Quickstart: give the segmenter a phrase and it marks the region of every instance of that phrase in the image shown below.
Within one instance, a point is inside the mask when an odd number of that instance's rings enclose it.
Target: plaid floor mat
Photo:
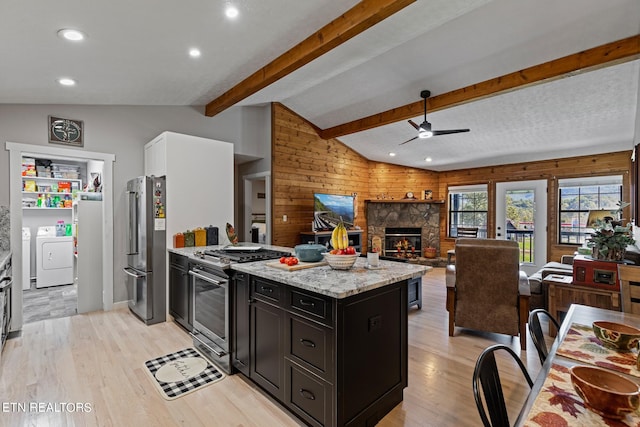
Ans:
[[[172,400],[214,383],[224,378],[226,376],[216,368],[196,351],[192,348],[188,348],[183,350],[150,360],[145,363],[145,369],[151,376],[158,389],[165,399]],[[165,382],[158,378],[166,379],[171,377],[171,381]]]

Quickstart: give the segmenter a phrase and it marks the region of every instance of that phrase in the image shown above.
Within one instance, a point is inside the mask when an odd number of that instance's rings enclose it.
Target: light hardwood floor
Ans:
[[[172,401],[165,401],[155,389],[143,366],[146,360],[192,346],[187,333],[171,322],[146,327],[126,310],[115,310],[40,321],[25,325],[21,336],[8,340],[0,359],[0,426],[292,426],[298,426],[300,422],[237,374],[203,389]],[[412,308],[409,315],[409,386],[404,392],[404,401],[380,422],[378,426],[481,426],[472,392],[471,379],[476,359],[483,349],[495,343],[505,343],[520,352],[518,340],[507,336],[481,333],[457,328],[453,338],[447,336],[447,313],[445,307],[444,269],[435,269],[423,278],[423,310]],[[510,420],[514,422],[529,390],[512,361],[498,358],[509,408]],[[17,404],[28,404],[32,402],[47,404],[76,402],[90,405],[90,413],[81,413],[18,410]],[[529,338],[527,351],[520,354],[534,379],[541,367],[533,343]]]

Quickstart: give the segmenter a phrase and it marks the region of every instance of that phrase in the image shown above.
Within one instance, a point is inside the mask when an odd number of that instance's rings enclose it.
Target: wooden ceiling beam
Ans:
[[[511,73],[439,95],[428,98],[427,103],[427,110],[431,112],[505,93],[514,90],[570,76],[595,69],[633,60],[640,57],[640,34],[616,41]],[[417,117],[423,114],[423,100],[409,104],[346,123],[322,130],[319,135],[324,139],[330,139]]]
[[[300,43],[245,79],[223,94],[206,105],[205,115],[211,117],[221,112],[305,65],[327,52],[368,29],[417,0],[362,0],[352,8],[317,31]]]

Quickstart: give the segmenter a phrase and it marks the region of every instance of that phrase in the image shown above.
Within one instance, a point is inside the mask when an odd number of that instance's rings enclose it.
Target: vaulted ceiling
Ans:
[[[96,2],[39,0],[32,2],[8,1],[0,5],[0,76],[0,103],[146,105],[207,105],[209,115],[233,107],[280,102],[316,125],[326,137],[334,136],[369,159],[435,170],[447,170],[631,149],[640,134],[638,106],[640,71],[640,3],[636,0],[521,0],[307,0],[231,0],[224,2],[151,0]],[[416,130],[406,121],[423,122],[420,90],[431,90],[427,119],[435,129],[470,128],[470,132],[400,143],[416,136]],[[58,29],[72,27],[86,32],[87,39],[72,45],[56,36]],[[224,18],[223,6],[232,3],[240,10],[234,21]],[[74,88],[59,87],[55,79],[67,75],[79,81]],[[197,59],[188,58],[187,50],[197,46],[203,54]]]

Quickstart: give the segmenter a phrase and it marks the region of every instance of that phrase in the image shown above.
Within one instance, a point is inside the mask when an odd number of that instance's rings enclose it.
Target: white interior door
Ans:
[[[530,275],[536,272],[546,263],[547,231],[547,180],[542,180],[496,183],[496,239],[516,240],[519,244],[521,269]]]

